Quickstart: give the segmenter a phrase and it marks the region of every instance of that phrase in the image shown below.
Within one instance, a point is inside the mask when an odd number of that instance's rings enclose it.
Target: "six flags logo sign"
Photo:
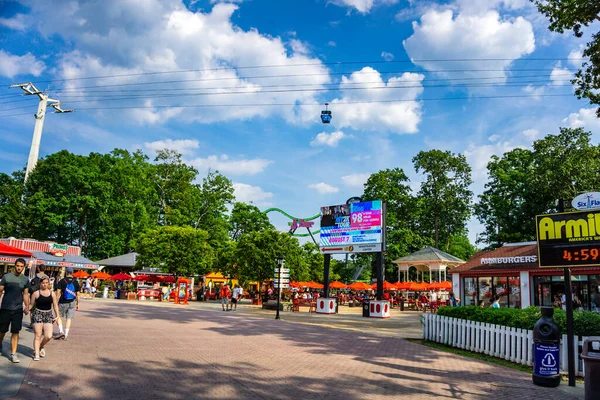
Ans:
[[[590,192],[584,193],[576,197],[572,200],[572,204],[573,208],[580,210],[588,210],[600,208],[600,192]]]

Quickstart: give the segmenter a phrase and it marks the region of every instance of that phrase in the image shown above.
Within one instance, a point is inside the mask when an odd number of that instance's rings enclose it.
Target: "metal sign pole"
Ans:
[[[278,291],[277,308],[276,315],[275,319],[278,320],[280,319],[280,311],[281,291],[281,285],[282,287],[281,278],[281,273],[283,265],[279,264],[281,265],[278,265]]]
[[[382,238],[381,251],[377,253],[377,262],[376,260],[377,268],[377,290],[376,297],[378,301],[383,300],[383,294],[384,290],[383,286],[384,280],[384,254],[386,246],[386,242],[385,238],[386,232],[386,203],[382,201],[381,220]]]
[[[324,257],[324,282],[323,295],[324,299],[329,297],[330,271],[330,266],[331,254],[325,254]]]
[[[565,293],[566,309],[567,340],[568,370],[568,385],[573,387],[576,385],[575,376],[574,344],[573,310],[572,282],[571,281],[571,272],[570,268],[564,268]]]

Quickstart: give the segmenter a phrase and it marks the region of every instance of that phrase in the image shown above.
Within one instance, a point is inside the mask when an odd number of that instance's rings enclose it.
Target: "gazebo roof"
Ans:
[[[461,264],[465,263],[465,261],[433,247],[427,246],[421,250],[404,257],[402,257],[394,261],[394,263],[401,263],[408,264],[412,263],[417,264],[425,262],[438,261],[455,264]]]
[[[126,254],[106,259],[97,261],[97,264],[108,267],[131,267],[131,268],[136,266],[136,258],[139,253],[132,252],[127,254]]]

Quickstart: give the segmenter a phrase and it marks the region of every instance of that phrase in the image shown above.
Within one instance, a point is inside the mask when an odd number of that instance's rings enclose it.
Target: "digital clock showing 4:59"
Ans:
[[[576,249],[563,250],[563,260],[579,262],[580,261],[587,262],[600,261],[600,249],[595,247],[580,247]]]

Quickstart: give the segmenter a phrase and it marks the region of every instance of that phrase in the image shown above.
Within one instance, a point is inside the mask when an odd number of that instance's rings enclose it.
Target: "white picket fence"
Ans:
[[[423,314],[423,339],[451,346],[500,358],[516,363],[531,366],[533,365],[533,331],[491,324],[465,320],[430,314]],[[584,376],[583,362],[580,356],[581,350],[585,337],[576,338],[575,365],[576,375]],[[561,372],[567,373],[568,368],[567,345],[567,336],[563,335],[560,348],[560,360]]]

